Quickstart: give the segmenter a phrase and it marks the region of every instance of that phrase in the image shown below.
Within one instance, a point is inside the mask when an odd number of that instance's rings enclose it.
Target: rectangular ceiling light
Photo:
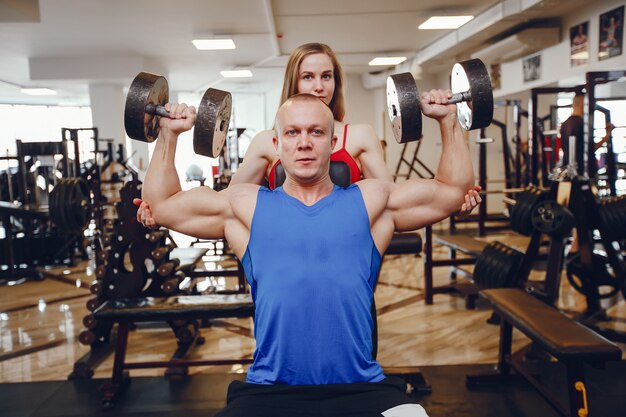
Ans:
[[[56,91],[51,89],[45,88],[22,88],[21,91],[22,93],[35,96],[41,96],[56,95],[57,93]]]
[[[220,72],[221,75],[225,78],[241,78],[252,77],[253,75],[251,71],[249,70],[225,70]]]
[[[456,29],[468,22],[474,18],[474,16],[433,16],[417,27],[420,29]]]
[[[199,50],[216,50],[235,49],[236,47],[234,41],[231,39],[196,39],[192,41],[193,45]]]
[[[377,57],[373,59],[367,64],[370,66],[386,66],[397,65],[403,62],[408,58],[405,57]]]

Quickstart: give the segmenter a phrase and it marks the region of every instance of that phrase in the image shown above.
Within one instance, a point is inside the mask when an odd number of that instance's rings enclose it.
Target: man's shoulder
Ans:
[[[382,193],[384,195],[389,194],[395,185],[395,184],[391,182],[378,179],[363,179],[354,184],[359,188],[361,192],[364,196],[372,194]]]
[[[242,183],[237,184],[233,184],[229,185],[229,187],[222,191],[229,199],[235,199],[239,198],[252,197],[256,196],[261,186],[256,184]]]

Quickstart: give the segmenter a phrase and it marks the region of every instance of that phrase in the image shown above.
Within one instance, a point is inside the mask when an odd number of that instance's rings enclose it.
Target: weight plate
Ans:
[[[422,136],[422,115],[418,91],[415,80],[411,74],[407,73],[395,74],[387,78],[387,108],[389,120],[390,120],[394,137],[398,143],[404,143],[419,140]]]
[[[563,237],[570,231],[573,226],[574,222],[573,214],[566,208],[560,205],[556,201],[550,200],[545,200],[534,206],[531,217],[531,222],[534,229],[542,233],[544,233],[556,238]]]
[[[483,62],[479,59],[473,59],[460,62],[453,66],[451,77],[451,89],[454,95],[470,91],[471,100],[457,103],[457,110],[459,121],[462,127],[467,130],[471,130],[489,126],[492,122],[494,105],[493,100],[493,94],[491,82],[488,72]]]
[[[495,241],[490,244],[493,245],[492,260],[492,266],[490,276],[489,288],[504,288],[507,280],[508,266],[508,259],[506,253],[506,247],[500,241]]]
[[[159,123],[160,117],[146,113],[146,106],[151,105],[155,106],[159,105],[164,106],[169,100],[169,90],[167,81],[164,77],[145,72],[140,72],[132,82],[128,92],[125,106],[124,119],[125,131],[130,138],[146,142],[152,142],[157,139],[160,129]]]
[[[221,152],[225,142],[228,130],[231,115],[232,103],[232,98],[230,93],[217,89],[209,88],[203,96],[198,109],[193,138],[194,150],[197,154],[213,158],[217,158]]]

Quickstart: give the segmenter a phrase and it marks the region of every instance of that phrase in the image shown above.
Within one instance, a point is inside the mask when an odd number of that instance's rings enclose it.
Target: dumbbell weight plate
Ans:
[[[409,72],[391,75],[387,79],[387,109],[394,137],[398,143],[404,143],[419,140],[422,136],[422,115],[420,106],[419,95],[415,80]]]
[[[485,127],[491,124],[493,116],[493,94],[490,77],[486,68],[482,61],[477,58],[457,63],[453,66],[451,77],[451,88],[453,95],[468,92],[472,100],[457,102],[457,111],[460,123],[463,128],[467,130],[471,130]]]
[[[225,142],[228,130],[230,120],[232,105],[232,98],[230,93],[217,89],[209,88],[203,96],[198,109],[196,122],[194,128],[194,150],[197,154],[213,158],[217,158],[220,154]]]
[[[146,107],[149,106],[165,105],[169,100],[169,89],[167,81],[164,77],[144,72],[140,72],[132,82],[127,95],[124,117],[125,131],[130,138],[146,142],[152,142],[156,140],[160,131],[159,118],[146,112]]]

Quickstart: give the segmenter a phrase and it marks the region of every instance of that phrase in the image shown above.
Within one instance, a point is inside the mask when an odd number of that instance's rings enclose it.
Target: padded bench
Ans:
[[[433,235],[431,225],[425,228],[424,238],[425,246],[424,251],[425,301],[427,305],[433,304],[433,298],[434,294],[448,293],[454,292],[462,294],[466,300],[466,307],[472,310],[475,306],[475,301],[478,296],[478,289],[472,282],[456,282],[456,272],[451,273],[452,284],[434,287],[433,283],[433,268],[444,266],[451,266],[456,268],[462,265],[471,265],[475,264],[477,258],[488,243],[463,234],[441,234]],[[432,251],[433,249],[433,241],[438,244],[445,246],[449,248],[449,259],[433,259]],[[470,256],[462,259],[457,259],[457,250]]]
[[[104,408],[112,407],[114,398],[122,391],[129,378],[124,369],[130,369],[164,367],[181,367],[185,373],[188,366],[241,364],[252,363],[252,358],[213,360],[185,360],[183,354],[180,360],[176,353],[171,361],[161,361],[126,363],[125,358],[128,340],[129,323],[142,322],[164,321],[169,323],[174,330],[178,324],[183,323],[178,329],[190,337],[182,343],[178,333],[179,351],[184,350],[185,354],[190,345],[197,340],[197,328],[188,329],[189,324],[184,324],[188,320],[250,317],[254,317],[254,305],[250,294],[211,294],[209,295],[177,296],[159,298],[149,297],[132,299],[108,300],[95,310],[93,314],[96,320],[118,323],[118,329],[111,383],[104,385],[101,389],[103,393],[102,403]]]
[[[411,232],[409,233],[395,233],[388,247],[385,252],[385,255],[408,254],[413,254],[417,255],[421,253],[422,249],[422,240],[420,235],[416,232]]]
[[[495,374],[468,376],[466,382],[469,387],[479,386],[498,381],[509,376],[511,367],[526,379],[560,415],[572,417],[588,416],[593,409],[588,401],[584,370],[584,364],[602,368],[607,361],[621,361],[622,352],[620,348],[608,340],[586,327],[564,315],[554,308],[522,290],[508,288],[481,290],[480,295],[486,299],[501,319],[499,357]],[[532,340],[535,346],[539,347],[565,365],[567,376],[567,393],[569,400],[569,407],[565,407],[553,392],[532,375],[523,363],[524,355],[528,349],[526,348],[511,355],[513,326],[519,330]]]

